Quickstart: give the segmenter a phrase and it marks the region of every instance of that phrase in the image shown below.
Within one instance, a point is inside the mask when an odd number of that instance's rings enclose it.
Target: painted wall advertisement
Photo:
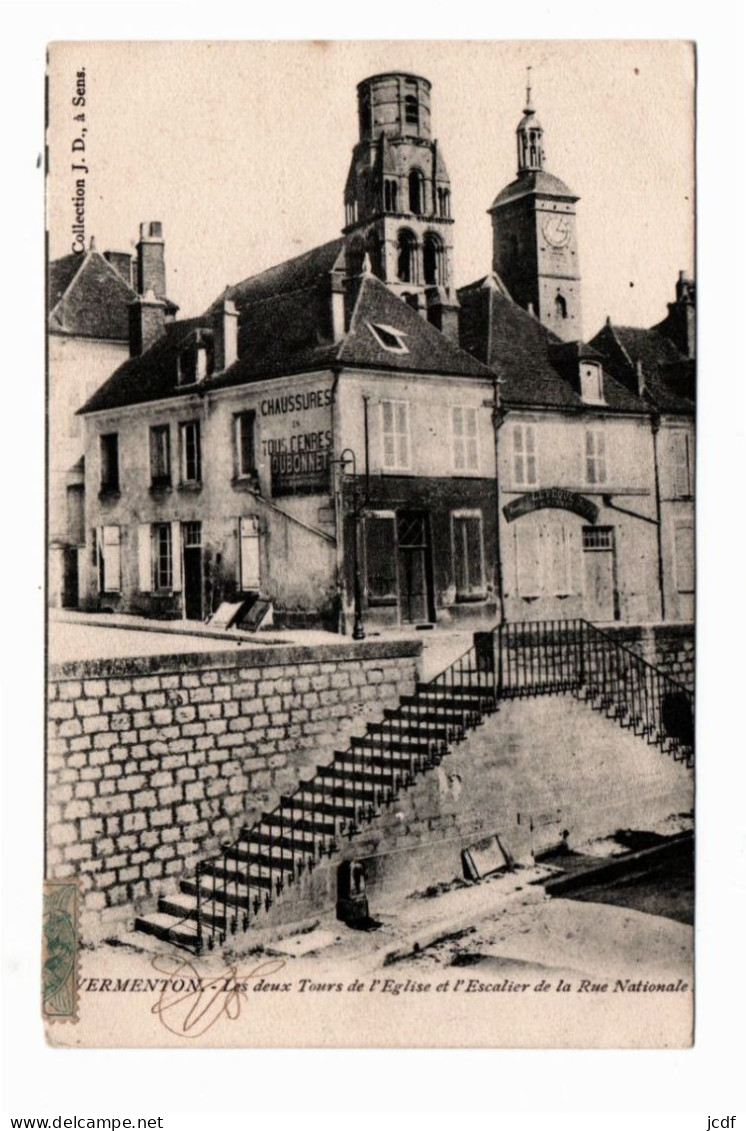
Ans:
[[[293,393],[269,395],[261,400],[259,407],[260,447],[261,460],[269,463],[272,497],[329,493],[331,489],[331,468],[332,438],[331,417],[332,387],[321,387]]]

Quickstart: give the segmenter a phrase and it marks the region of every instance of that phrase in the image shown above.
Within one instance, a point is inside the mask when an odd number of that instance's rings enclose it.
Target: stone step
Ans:
[[[148,915],[135,918],[135,930],[155,937],[163,941],[196,951],[199,938],[195,924],[181,922],[179,918],[162,912],[155,912]]]

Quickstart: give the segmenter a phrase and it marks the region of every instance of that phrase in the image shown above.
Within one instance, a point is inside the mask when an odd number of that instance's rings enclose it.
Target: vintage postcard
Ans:
[[[48,689],[42,1011],[49,1042],[65,1046],[688,1047],[693,1041],[695,574],[694,45],[681,42],[369,42],[62,42],[49,46],[47,147],[48,521]]]

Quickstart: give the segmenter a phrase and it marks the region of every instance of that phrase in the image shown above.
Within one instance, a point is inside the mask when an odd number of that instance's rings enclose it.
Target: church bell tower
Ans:
[[[575,207],[579,198],[561,180],[544,170],[543,130],[532,103],[529,69],[524,115],[516,130],[518,167],[516,179],[500,192],[490,208],[493,228],[493,268],[505,284],[512,298],[526,310],[531,310],[543,324],[565,341],[582,340],[581,289],[578,257]]]
[[[453,225],[450,181],[440,147],[431,135],[430,99],[431,85],[427,79],[407,73],[386,73],[367,78],[358,85],[359,140],[354,148],[344,196],[347,276],[359,276],[366,254],[374,274],[445,333],[453,333],[458,310],[453,277]]]

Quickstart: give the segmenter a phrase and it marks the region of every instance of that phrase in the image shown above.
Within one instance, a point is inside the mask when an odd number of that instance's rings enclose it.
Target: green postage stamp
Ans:
[[[60,881],[46,880],[44,886],[42,964],[42,1008],[44,1019],[48,1021],[77,1021],[78,941],[78,884],[74,881]]]

